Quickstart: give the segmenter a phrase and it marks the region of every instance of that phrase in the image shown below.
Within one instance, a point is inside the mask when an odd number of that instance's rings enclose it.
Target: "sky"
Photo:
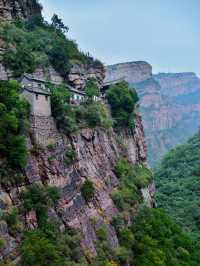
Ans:
[[[200,0],[55,0],[40,0],[43,6],[43,13],[45,18],[49,21],[54,13],[58,14],[69,28],[68,37],[76,41],[82,51],[88,52],[94,57],[100,59],[105,65],[131,61],[148,61],[153,67],[153,72],[195,72],[200,76]]]

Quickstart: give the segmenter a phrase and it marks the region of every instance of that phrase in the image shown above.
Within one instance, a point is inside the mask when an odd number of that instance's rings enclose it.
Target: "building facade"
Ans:
[[[21,83],[22,85],[23,92],[22,93],[26,99],[27,99],[30,104],[31,108],[31,115],[35,116],[39,116],[50,117],[51,115],[51,96],[50,92],[46,89],[44,81],[34,79],[27,75],[24,75],[24,76]]]

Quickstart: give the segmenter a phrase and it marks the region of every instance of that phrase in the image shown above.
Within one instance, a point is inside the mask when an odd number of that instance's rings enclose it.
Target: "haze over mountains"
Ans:
[[[190,72],[180,73],[161,73],[154,75],[152,72],[152,66],[146,62],[140,61],[135,62],[125,63],[107,66],[106,71],[106,81],[121,78],[125,78],[129,85],[136,88],[140,98],[140,109],[142,114],[148,148],[148,155],[150,166],[156,166],[159,161],[168,150],[184,142],[195,133],[198,131],[200,118],[200,80],[195,73]]]

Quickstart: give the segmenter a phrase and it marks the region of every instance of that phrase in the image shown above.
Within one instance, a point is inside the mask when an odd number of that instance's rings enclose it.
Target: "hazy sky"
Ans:
[[[147,61],[153,65],[154,73],[159,72],[174,72],[193,71],[200,74],[200,0],[55,0],[40,0],[44,7],[44,17],[49,20],[53,13],[58,14],[70,29],[68,36],[77,41],[81,50],[88,52],[106,64],[112,64],[121,62],[143,60]]]

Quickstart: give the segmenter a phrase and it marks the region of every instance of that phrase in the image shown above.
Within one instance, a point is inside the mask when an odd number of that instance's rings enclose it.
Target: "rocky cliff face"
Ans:
[[[11,210],[15,205],[19,210],[22,206],[21,192],[32,184],[39,183],[51,185],[60,188],[61,192],[61,197],[58,203],[54,207],[49,209],[48,214],[49,218],[57,222],[60,228],[61,232],[66,228],[71,227],[79,230],[82,236],[81,244],[85,249],[90,251],[92,255],[96,255],[96,248],[95,243],[97,239],[96,231],[103,226],[107,229],[108,235],[108,239],[110,246],[114,248],[118,245],[118,240],[116,232],[111,223],[112,217],[119,212],[111,198],[111,192],[118,187],[119,181],[114,172],[114,167],[118,159],[124,155],[132,165],[147,164],[146,159],[147,155],[142,122],[140,115],[136,115],[135,126],[135,132],[122,131],[118,135],[112,130],[105,130],[98,128],[93,129],[87,128],[81,130],[69,136],[63,135],[57,130],[55,122],[52,117],[30,117],[31,129],[30,133],[27,137],[27,142],[29,153],[28,163],[25,169],[19,173],[23,175],[25,181],[20,185],[15,185],[7,187],[0,186],[0,212],[5,212]],[[26,18],[35,13],[39,12],[40,8],[36,2],[27,0],[28,1],[1,1],[0,17],[4,20],[11,20],[18,17],[22,18]],[[17,258],[20,256],[18,248],[21,242],[22,235],[19,233],[13,233],[10,229],[6,221],[0,220],[0,231],[1,239],[5,242],[3,246],[0,250],[0,261],[8,259],[17,262]],[[74,66],[69,73],[68,82],[76,88],[81,90],[89,78],[96,78],[101,85],[105,76],[105,72],[103,68],[92,66],[88,67],[80,66]],[[42,79],[46,79],[58,83],[63,83],[63,78],[51,66],[46,69],[37,68],[32,77]],[[33,211],[24,214],[20,214],[20,225],[22,229],[27,228],[32,229],[37,227],[37,222],[36,213]],[[93,200],[88,203],[81,194],[81,187],[86,180],[91,180],[95,187],[95,196]],[[147,205],[152,207],[155,189],[154,184],[150,184],[145,188],[141,189],[140,193]],[[7,80],[12,79],[12,73],[0,64],[0,80]],[[73,150],[76,155],[75,160],[68,162],[66,159],[66,153]],[[142,80],[150,74],[145,67],[141,70]],[[0,42],[0,61],[4,50],[3,43]],[[134,213],[138,212],[139,202],[132,207]],[[51,139],[51,145],[46,144]],[[142,81],[139,75],[137,80]],[[44,142],[46,145],[38,146]],[[0,156],[0,168],[2,162]]]
[[[146,163],[146,145],[145,145],[143,128],[140,115],[136,117],[136,129],[134,135],[127,132],[121,132],[120,136],[111,131],[107,131],[100,129],[82,129],[78,134],[73,134],[69,137],[63,136],[56,132],[60,137],[56,139],[56,142],[53,148],[44,148],[36,153],[31,139],[28,139],[30,154],[27,166],[24,173],[26,182],[21,187],[11,187],[6,189],[0,188],[0,209],[4,211],[12,206],[20,206],[20,191],[31,184],[39,182],[52,185],[60,188],[62,192],[62,196],[57,205],[53,208],[49,210],[49,216],[58,222],[61,230],[67,226],[80,230],[82,234],[82,246],[90,250],[95,256],[96,252],[95,245],[96,237],[95,230],[103,226],[107,227],[109,242],[111,247],[116,247],[118,244],[117,234],[111,224],[112,217],[118,212],[109,194],[118,186],[118,181],[113,170],[115,163],[120,156],[127,156],[132,164],[137,164]],[[5,248],[1,252],[1,257],[5,259],[8,258],[14,259],[18,256],[16,249],[20,242],[20,236],[17,238],[10,234],[9,230],[5,222],[0,222],[0,232],[6,242]],[[96,190],[95,199],[89,203],[85,201],[80,192],[80,188],[85,180],[90,180],[94,183]],[[25,226],[31,228],[37,227],[36,215],[32,212],[27,213],[25,217],[21,217]],[[146,188],[141,191],[141,192],[147,204],[151,206],[153,203],[154,186],[150,185]],[[75,150],[77,156],[75,162],[68,164],[65,161],[65,155],[67,151],[72,149]],[[134,206],[136,213],[138,206]],[[53,131],[57,131],[55,127]]]
[[[30,16],[41,13],[41,7],[37,0],[17,0],[19,1],[13,0],[0,0],[0,21],[10,21],[18,18],[23,19],[29,18]]]
[[[83,90],[84,86],[85,87],[87,80],[92,79],[96,79],[100,86],[101,86],[104,80],[105,76],[105,70],[102,66],[101,68],[93,66],[87,67],[79,65],[74,65],[71,69],[69,74],[68,76],[68,80],[71,85],[77,89]]]
[[[156,75],[152,75],[151,68],[150,66],[148,75],[143,75],[143,71],[141,72],[145,65],[142,61],[141,67],[139,62],[135,63],[128,63],[119,65],[109,66],[107,68],[106,80],[112,80],[113,77],[120,78],[125,77],[126,80],[130,85],[135,87],[140,97],[140,107],[142,115],[147,143],[150,164],[153,166],[158,162],[169,149],[184,142],[196,132],[199,128],[200,110],[200,79],[193,73],[163,73]],[[122,68],[125,64],[126,68]],[[137,63],[137,69],[135,66]],[[115,69],[118,69],[117,73]],[[112,77],[112,71],[114,74]]]
[[[151,65],[146,62],[140,61],[136,62],[122,63],[121,64],[111,65],[106,68],[106,73],[105,82],[112,80],[115,80],[119,78],[126,77],[127,82],[131,83],[136,82],[141,82],[150,78],[151,78],[152,74],[152,69]]]

